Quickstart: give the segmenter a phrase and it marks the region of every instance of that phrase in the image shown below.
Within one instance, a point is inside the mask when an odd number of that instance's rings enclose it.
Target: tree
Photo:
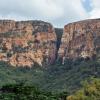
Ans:
[[[85,81],[83,85],[83,88],[76,92],[74,95],[68,96],[66,100],[100,100],[100,79],[93,78],[93,80],[92,78],[90,82]]]

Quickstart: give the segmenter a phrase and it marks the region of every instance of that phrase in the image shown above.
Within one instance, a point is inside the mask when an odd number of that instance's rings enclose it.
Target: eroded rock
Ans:
[[[30,66],[30,68],[33,64],[34,66],[34,62],[38,63],[41,67],[46,58],[48,60],[50,64],[54,62],[55,61],[56,49],[56,40],[57,42],[55,31],[52,25],[48,23],[41,21],[22,21],[18,22],[10,20],[1,20],[0,23],[0,60],[5,61],[14,66],[22,66],[22,67],[26,66]]]
[[[100,19],[96,19],[92,20],[89,20],[81,21],[73,23],[67,24],[69,25],[65,25],[64,29],[64,33],[61,40],[61,44],[58,52],[59,57],[64,58],[64,59],[67,58],[75,59],[80,57],[85,58],[89,57],[90,58],[94,57],[96,55],[98,58],[100,55]]]

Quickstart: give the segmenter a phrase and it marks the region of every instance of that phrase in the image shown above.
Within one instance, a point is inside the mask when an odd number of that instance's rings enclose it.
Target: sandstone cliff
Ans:
[[[30,67],[35,64],[33,63],[35,62],[42,66],[43,63],[48,63],[50,64],[54,62],[55,61],[56,49],[56,40],[57,42],[55,31],[52,25],[48,23],[41,21],[18,21],[18,22],[11,20],[0,20],[0,61],[5,61],[14,66],[22,66],[22,67],[26,66],[30,66]]]
[[[76,22],[75,23],[71,23],[67,25],[64,26],[64,30],[63,35],[61,40],[61,44],[58,52],[59,57],[63,58],[64,61],[67,58],[73,58],[71,59],[82,58],[80,57],[85,58],[91,58],[96,57],[94,56],[100,57],[100,19],[94,19],[92,20],[88,20]]]
[[[70,59],[83,58],[89,58],[91,59],[95,57],[100,57],[100,19],[94,19],[92,20],[88,20],[71,23],[67,25],[64,26],[64,29],[60,28],[55,28],[49,23],[41,21],[22,21],[4,20],[0,20],[0,61],[4,61],[12,65],[13,66],[20,66],[24,67],[27,66],[31,67],[35,62],[39,64],[40,66],[53,63],[60,58],[62,59],[62,63],[64,64],[64,61],[67,59],[72,58]]]

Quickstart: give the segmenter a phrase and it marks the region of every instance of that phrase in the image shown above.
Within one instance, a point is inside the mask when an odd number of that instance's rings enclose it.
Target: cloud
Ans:
[[[0,2],[0,18],[5,18],[17,20],[26,20],[30,19],[34,20],[38,19],[36,20],[42,20],[47,21],[52,23],[56,26],[61,27],[70,22],[76,21],[84,19],[89,18],[89,15],[91,15],[92,17],[93,12],[95,13],[95,8],[94,11],[90,13],[91,14],[88,14],[82,3],[83,0],[3,0],[1,1]],[[96,0],[92,0],[92,2],[94,1]],[[93,2],[93,6],[95,6],[94,4]]]
[[[90,13],[90,18],[100,18],[100,0],[91,0],[92,11]]]

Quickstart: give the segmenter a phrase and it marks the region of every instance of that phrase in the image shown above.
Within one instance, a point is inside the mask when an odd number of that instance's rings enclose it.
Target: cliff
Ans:
[[[23,67],[28,66],[30,67],[36,63],[38,63],[40,66],[45,65],[52,64],[61,57],[63,65],[66,59],[73,59],[82,58],[87,59],[87,58],[91,59],[97,57],[97,58],[100,57],[100,19],[94,19],[92,20],[87,20],[71,23],[67,25],[64,26],[64,29],[60,28],[55,28],[49,23],[41,21],[22,21],[4,20],[0,20],[0,61],[4,61],[12,65],[13,66],[21,66]]]
[[[0,59],[1,61],[5,61],[12,65],[13,66],[23,66],[21,67],[27,66],[31,67],[36,61],[41,67],[43,63],[48,63],[50,64],[54,62],[55,61],[56,49],[56,40],[57,42],[55,31],[52,25],[48,23],[41,21],[18,21],[18,22],[10,20],[1,20],[0,23]]]
[[[64,33],[61,40],[61,44],[58,52],[59,57],[63,58],[63,60],[70,58],[72,59],[81,58],[91,58],[89,59],[96,57],[100,57],[100,19],[90,19],[92,20],[87,20],[71,23],[67,25],[64,26]]]

